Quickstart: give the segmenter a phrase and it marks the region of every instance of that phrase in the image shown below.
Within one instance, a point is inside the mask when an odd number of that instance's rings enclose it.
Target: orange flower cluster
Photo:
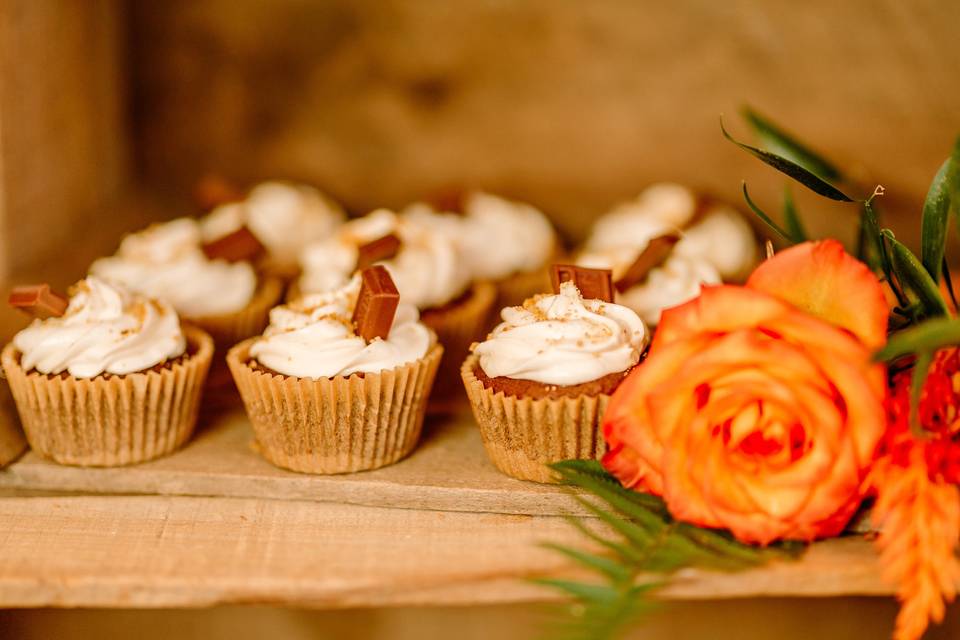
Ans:
[[[762,264],[744,286],[706,287],[699,298],[664,313],[648,356],[616,391],[605,416],[604,431],[610,450],[602,463],[625,485],[662,495],[674,517],[703,526],[727,528],[740,540],[764,544],[779,539],[809,540],[839,534],[863,499],[862,485],[885,427],[885,368],[870,361],[872,352],[885,341],[888,308],[878,278],[862,263],[847,254],[839,243],[830,240],[796,245]]]

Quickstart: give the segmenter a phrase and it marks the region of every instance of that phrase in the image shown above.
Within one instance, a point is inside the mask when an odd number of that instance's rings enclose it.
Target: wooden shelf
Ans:
[[[420,446],[408,458],[392,466],[368,472],[331,476],[316,476],[281,470],[266,461],[255,452],[253,434],[245,414],[236,411],[201,424],[199,433],[185,448],[169,457],[132,467],[99,469],[61,466],[30,452],[0,474],[0,488],[116,494],[144,494],[308,500],[383,507],[535,515],[562,515],[583,513],[569,491],[561,487],[516,480],[502,474],[487,460],[474,419],[467,413],[448,419],[428,419]]]
[[[581,536],[560,517],[459,513],[242,498],[94,496],[0,498],[0,606],[193,607],[227,603],[267,603],[321,607],[343,607],[424,604],[468,604],[549,600],[557,595],[523,579],[536,575],[572,575],[570,568],[556,553],[538,546],[541,541],[582,544]],[[847,538],[816,544],[801,562],[782,563],[743,573],[725,574],[688,570],[680,572],[663,595],[670,598],[714,598],[785,595],[885,594],[888,589],[879,581],[873,551],[863,538]]]
[[[564,488],[512,480],[496,472],[485,456],[470,416],[430,421],[422,446],[402,463],[373,472],[325,477],[287,473],[263,461],[252,448],[252,434],[244,415],[234,413],[204,425],[193,442],[172,457],[123,469],[83,469],[58,466],[30,453],[0,474],[0,591],[0,606],[195,607],[226,603],[268,603],[320,607],[487,603],[552,600],[558,595],[524,580],[533,576],[579,576],[567,560],[538,544],[549,541],[581,546],[586,542],[560,515],[577,513],[576,503]],[[874,551],[867,540],[856,536],[815,544],[802,560],[734,574],[687,570],[675,574],[663,597],[692,599],[789,595],[888,594],[890,589],[879,580]]]

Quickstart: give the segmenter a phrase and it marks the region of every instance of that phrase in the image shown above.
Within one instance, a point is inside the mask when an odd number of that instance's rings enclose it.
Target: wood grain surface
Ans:
[[[563,558],[537,544],[547,541],[582,545],[582,536],[561,518],[441,512],[255,499],[163,497],[32,497],[0,499],[0,606],[190,607],[227,603],[271,603],[320,607],[341,607],[428,604],[471,604],[556,599],[556,594],[525,581],[531,576],[577,576]],[[689,570],[680,571],[662,595],[668,598],[714,598],[792,595],[887,594],[890,590],[879,580],[874,552],[869,542],[861,538],[846,538],[815,544],[801,562],[778,563],[745,572],[728,574]]]
[[[255,452],[252,428],[242,412],[218,417],[202,426],[196,437],[181,451],[153,462],[122,468],[82,468],[57,465],[32,452],[0,474],[0,487],[10,489],[83,492],[109,494],[145,494],[261,498],[316,501],[412,509],[536,515],[580,514],[584,512],[564,487],[515,480],[498,472],[486,457],[475,422],[467,413],[452,419],[429,419],[421,445],[405,461],[370,472],[325,476],[294,473],[273,466]]]

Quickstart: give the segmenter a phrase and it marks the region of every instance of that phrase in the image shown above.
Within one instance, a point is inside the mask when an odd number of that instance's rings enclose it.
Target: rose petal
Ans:
[[[799,244],[782,251],[760,265],[748,279],[747,287],[776,296],[819,318],[850,331],[872,350],[885,344],[889,309],[879,279],[865,264],[846,253],[842,245],[833,239]]]

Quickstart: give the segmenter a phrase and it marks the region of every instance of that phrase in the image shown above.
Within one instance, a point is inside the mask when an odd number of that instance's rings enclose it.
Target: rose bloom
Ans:
[[[741,541],[765,544],[778,539],[810,540],[839,534],[862,501],[862,483],[884,428],[885,373],[883,367],[870,362],[872,351],[884,342],[888,311],[879,282],[866,266],[845,253],[838,242],[826,241],[794,246],[762,264],[744,287],[724,286],[705,288],[699,298],[664,313],[646,360],[623,382],[611,400],[604,418],[604,433],[610,448],[602,463],[627,486],[662,495],[675,518],[708,527],[727,528]]]

